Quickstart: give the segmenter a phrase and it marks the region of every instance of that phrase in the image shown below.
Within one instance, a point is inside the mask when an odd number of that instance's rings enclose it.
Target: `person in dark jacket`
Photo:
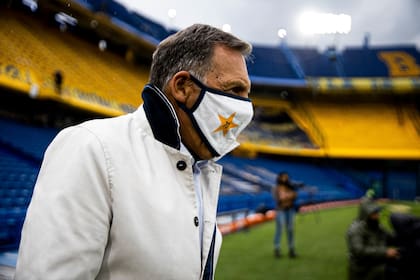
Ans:
[[[276,185],[273,189],[273,197],[275,201],[276,207],[276,215],[275,224],[276,226],[274,238],[274,254],[276,258],[281,258],[281,251],[280,247],[281,243],[281,238],[283,225],[285,225],[287,234],[289,253],[289,258],[296,258],[297,256],[295,251],[294,240],[294,231],[295,201],[297,197],[297,187],[289,180],[289,176],[287,172],[280,172],[277,178]]]
[[[379,222],[379,214],[382,208],[370,199],[363,198],[361,202],[359,210],[359,217],[353,221],[347,232],[347,242],[349,253],[349,271],[348,280],[363,280],[384,279],[385,275],[385,265],[387,260],[399,258],[399,253],[397,249],[392,247],[387,247],[387,240],[392,236],[382,228]]]
[[[409,280],[420,279],[420,274],[418,266],[420,263],[420,217],[417,217],[410,214],[400,213],[394,213],[389,217],[394,230],[395,235],[393,239],[394,245],[399,247],[400,257],[396,262],[393,262],[388,265],[387,276],[386,280]]]

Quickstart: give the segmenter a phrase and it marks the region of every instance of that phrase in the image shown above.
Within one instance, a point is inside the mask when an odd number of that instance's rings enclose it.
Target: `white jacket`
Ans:
[[[161,95],[150,88],[143,93],[144,104],[134,113],[110,119],[89,121],[77,126],[64,129],[52,142],[46,152],[23,228],[15,279],[52,279],[56,280],[73,279],[123,279],[202,279],[206,263],[211,267],[212,279],[221,244],[221,234],[216,229],[216,212],[222,167],[211,161],[202,169],[201,179],[204,213],[203,247],[201,252],[199,237],[198,212],[192,169],[192,158],[179,151],[178,121],[173,117],[171,109]]]

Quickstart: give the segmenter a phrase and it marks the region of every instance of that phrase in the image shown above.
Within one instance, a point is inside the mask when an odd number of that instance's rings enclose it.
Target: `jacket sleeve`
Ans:
[[[109,229],[112,217],[111,207],[110,180],[110,164],[105,147],[93,133],[82,127],[73,127],[64,130],[57,136],[47,149],[41,168],[24,224],[18,256],[15,279],[94,279],[100,269],[104,252],[107,243]]]
[[[364,242],[364,234],[362,229],[360,226],[361,221],[356,223],[352,224],[347,234],[349,250],[351,255],[359,259],[373,260],[377,260],[384,259],[386,255],[387,248],[385,244],[381,245],[369,245]]]

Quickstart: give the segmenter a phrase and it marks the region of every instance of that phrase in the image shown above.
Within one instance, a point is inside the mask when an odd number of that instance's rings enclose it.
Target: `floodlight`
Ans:
[[[305,34],[337,34],[335,33],[343,34],[348,34],[351,30],[351,16],[344,14],[321,13],[311,12],[305,12],[300,16],[299,21],[301,31]]]
[[[22,0],[22,4],[30,8],[32,12],[35,12],[38,8],[38,6],[37,1],[33,0]]]
[[[287,31],[284,29],[279,29],[277,33],[278,37],[282,39],[286,37],[287,35]]]
[[[168,12],[168,16],[170,19],[174,19],[176,17],[177,13],[176,9],[169,9]]]
[[[77,25],[78,22],[77,19],[63,12],[60,12],[55,15],[55,19],[58,23],[63,24],[68,24],[73,26]]]
[[[223,31],[228,32],[230,33],[231,31],[231,25],[229,24],[223,24],[222,29]]]
[[[107,47],[107,43],[105,39],[104,41],[103,39],[98,42],[98,47],[100,50],[101,51],[105,51]]]

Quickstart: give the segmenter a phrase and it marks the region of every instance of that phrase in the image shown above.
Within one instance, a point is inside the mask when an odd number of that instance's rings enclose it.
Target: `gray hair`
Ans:
[[[221,45],[240,52],[246,60],[250,55],[253,47],[248,43],[238,38],[231,34],[211,26],[203,24],[195,24],[170,36],[161,42],[153,54],[153,58],[151,68],[149,82],[154,85],[163,90],[166,85],[173,76],[180,71],[188,71],[199,79],[202,80],[211,69],[214,49],[216,45]]]

